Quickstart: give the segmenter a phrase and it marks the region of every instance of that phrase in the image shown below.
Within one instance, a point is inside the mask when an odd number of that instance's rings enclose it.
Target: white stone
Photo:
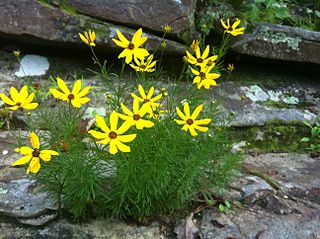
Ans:
[[[29,54],[31,55],[25,55],[21,60],[21,64],[19,69],[16,73],[15,71],[15,75],[19,77],[30,76],[40,76],[45,74],[49,68],[49,63],[47,58],[42,56]]]

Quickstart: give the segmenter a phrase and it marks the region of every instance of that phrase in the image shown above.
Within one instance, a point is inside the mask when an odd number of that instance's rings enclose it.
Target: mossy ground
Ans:
[[[244,149],[247,151],[254,151],[263,153],[274,152],[296,152],[303,153],[307,152],[307,145],[301,142],[301,138],[310,134],[310,129],[298,122],[293,122],[289,124],[284,124],[283,122],[273,121],[264,126],[258,127],[252,127],[232,128],[230,132],[232,138],[234,142],[245,141],[247,144]]]

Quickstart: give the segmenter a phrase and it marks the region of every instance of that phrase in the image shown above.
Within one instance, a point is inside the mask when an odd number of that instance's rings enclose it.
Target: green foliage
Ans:
[[[306,125],[311,129],[311,133],[310,131],[311,136],[309,137],[305,137],[301,139],[301,142],[305,142],[309,144],[308,148],[307,149],[312,152],[316,153],[320,153],[320,122],[315,122],[317,123],[313,126],[306,122],[305,121],[305,125]]]
[[[140,132],[131,146],[132,150],[131,154],[118,154],[114,157],[114,161],[116,170],[114,175],[110,177],[109,181],[111,190],[107,192],[107,200],[102,203],[101,207],[106,214],[110,214],[116,217],[131,217],[140,220],[147,216],[151,216],[160,215],[166,213],[171,213],[177,210],[185,209],[191,202],[203,194],[212,195],[213,192],[218,193],[225,187],[239,162],[239,155],[230,153],[230,146],[223,130],[216,134],[212,137],[206,136],[195,139],[191,137],[185,132],[180,130],[179,126],[170,118],[159,122],[152,128]]]
[[[286,19],[290,19],[291,15],[289,11],[288,2],[283,0],[278,1],[274,0],[255,0],[254,2],[244,1],[243,3],[244,11],[243,18],[247,19],[253,22],[267,22],[274,23],[285,20]]]

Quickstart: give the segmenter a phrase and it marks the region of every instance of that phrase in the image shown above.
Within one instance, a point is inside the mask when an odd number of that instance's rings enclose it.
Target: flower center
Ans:
[[[134,44],[133,43],[129,43],[128,48],[128,49],[133,50],[134,48]]]
[[[231,25],[227,30],[229,31],[233,31],[234,30]]]
[[[206,74],[202,72],[200,72],[199,75],[202,81],[203,80],[206,78]]]
[[[16,106],[21,107],[21,103],[19,101],[18,103],[17,101]]]
[[[146,65],[140,65],[141,70],[142,69],[146,69]]]
[[[70,101],[74,99],[75,98],[73,94],[69,94],[68,97],[68,98]]]
[[[32,153],[32,156],[35,157],[39,157],[40,153],[41,152],[37,149],[34,149]]]
[[[191,119],[189,119],[186,121],[188,125],[192,125],[194,121]]]
[[[113,139],[117,138],[117,133],[113,131],[112,130],[109,134],[109,138],[112,139]]]
[[[134,114],[133,117],[134,120],[137,121],[141,118],[139,114]]]
[[[210,60],[207,62],[207,66],[211,66],[213,63],[214,62]]]
[[[150,102],[150,99],[146,98],[145,100],[144,98],[144,103]]]
[[[203,63],[203,59],[201,58],[197,58],[197,63]]]

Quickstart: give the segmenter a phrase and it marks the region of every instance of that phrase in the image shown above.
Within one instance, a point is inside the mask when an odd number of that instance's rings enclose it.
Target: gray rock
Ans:
[[[230,124],[233,126],[241,127],[244,126],[261,126],[271,121],[280,120],[285,122],[289,122],[298,121],[302,122],[306,121],[312,124],[316,121],[317,115],[306,110],[302,110],[293,108],[291,109],[283,108],[279,108],[269,107],[257,104],[252,104],[248,105],[245,105],[243,109],[239,108],[234,118]]]
[[[39,191],[35,180],[23,179],[18,179],[16,180],[12,180],[8,182],[0,182],[0,187],[2,191],[0,195],[0,212],[11,217],[27,218],[36,217],[45,213],[49,210],[56,210],[56,206],[53,199],[49,197],[47,193]]]
[[[267,23],[256,23],[256,27],[253,33],[247,33],[242,36],[237,38],[232,46],[232,50],[238,53],[258,57],[276,60],[312,63],[320,64],[320,58],[319,54],[320,48],[320,32],[309,31],[303,29],[280,25],[276,25]]]
[[[37,55],[24,55],[21,60],[21,64],[19,69],[16,73],[15,71],[15,75],[19,77],[30,76],[40,76],[45,74],[49,68],[49,63],[46,57],[41,56]]]
[[[171,35],[181,39],[186,39],[190,41],[190,38],[195,30],[194,22],[195,2],[194,0],[180,0],[182,1],[170,0],[157,1],[149,0],[132,0],[128,1],[108,0],[98,0],[94,1],[80,0],[69,0],[68,5],[78,12],[95,18],[102,19],[107,22],[113,22],[118,23],[121,25],[127,25],[137,27],[141,26],[146,29],[159,32],[161,34],[163,25],[168,24],[172,25],[172,30]]]
[[[17,40],[40,45],[64,46],[72,44],[84,47],[84,45],[79,38],[78,33],[90,29],[96,31],[97,37],[96,41],[100,49],[105,48],[121,49],[113,43],[112,38],[116,37],[116,30],[118,29],[131,37],[135,31],[129,28],[122,27],[83,15],[79,14],[71,14],[58,8],[45,4],[35,0],[19,0],[15,1],[7,0],[3,0],[0,4],[0,34],[1,38],[9,37]],[[183,45],[171,40],[167,40],[167,48],[164,50],[169,54],[177,54],[182,55],[185,51]],[[148,50],[154,50],[162,38],[152,34],[147,34],[148,38]]]

